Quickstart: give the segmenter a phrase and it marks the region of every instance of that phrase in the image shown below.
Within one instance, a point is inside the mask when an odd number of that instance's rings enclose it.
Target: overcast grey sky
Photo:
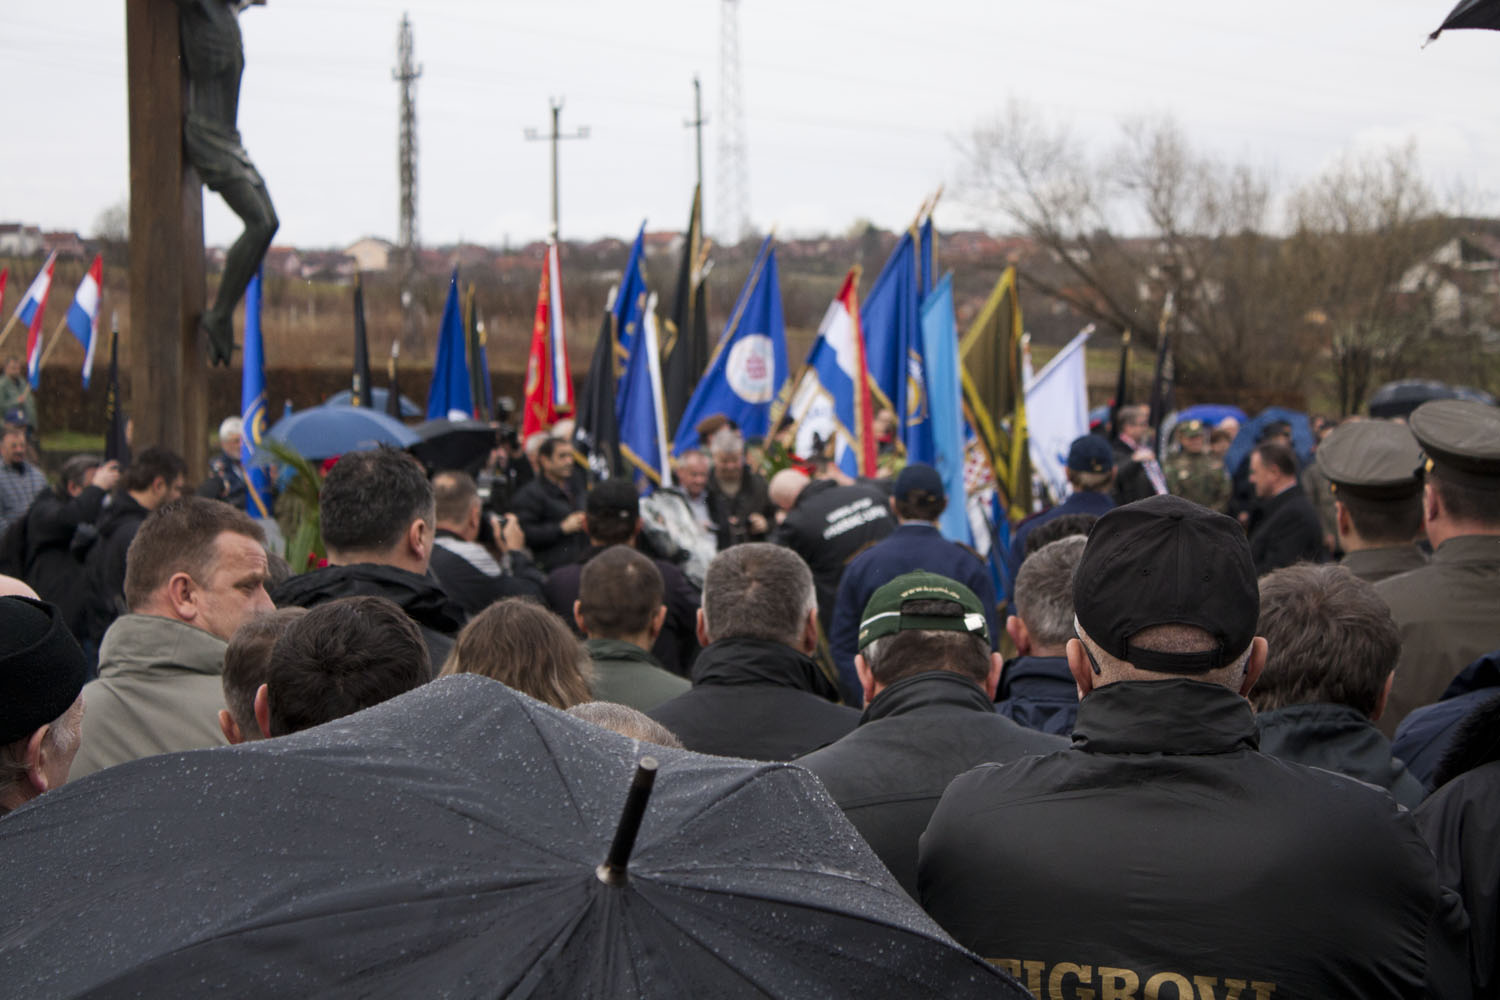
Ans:
[[[1451,7],[1451,0],[1267,0],[1253,5],[1181,0],[860,0],[741,0],[739,24],[751,218],[788,235],[841,230],[861,216],[890,228],[907,224],[926,195],[957,173],[954,140],[1015,97],[1105,147],[1129,115],[1170,113],[1197,147],[1269,169],[1289,185],[1331,164],[1343,153],[1416,139],[1424,172],[1440,189],[1462,184],[1472,210],[1495,212],[1500,188],[1500,34],[1458,30],[1423,50],[1420,43]],[[682,227],[694,179],[690,78],[700,73],[710,122],[705,138],[709,227],[716,228],[720,5],[716,0],[272,0],[241,15],[247,57],[239,126],[283,219],[279,242],[308,246],[343,245],[367,233],[393,237],[397,228],[395,41],[401,13],[410,10],[423,75],[419,83],[419,232],[424,243],[530,241],[547,233],[548,147],[522,140],[524,128],[549,125],[548,97],[564,97],[563,128],[590,127],[591,138],[562,146],[562,228],[565,237],[630,236],[643,218],[656,230]],[[10,84],[12,128],[0,158],[0,217],[89,233],[99,211],[125,197],[128,184],[123,0],[0,0],[0,60]],[[209,243],[228,243],[239,225],[214,197],[205,217]],[[949,196],[936,216],[942,229],[981,223]]]

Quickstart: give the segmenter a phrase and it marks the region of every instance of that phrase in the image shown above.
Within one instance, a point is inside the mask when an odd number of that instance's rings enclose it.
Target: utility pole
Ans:
[[[564,105],[560,99],[549,99],[552,118],[551,131],[547,134],[541,134],[531,127],[525,130],[526,141],[551,141],[551,226],[550,233],[553,241],[559,241],[559,142],[568,139],[587,139],[589,135],[589,127],[585,126],[570,134],[565,134],[560,131],[560,113]]]
[[[398,65],[392,74],[401,90],[398,145],[399,207],[399,249],[402,269],[401,282],[405,338],[410,348],[418,345],[420,337],[414,305],[417,273],[417,196],[416,192],[417,156],[415,85],[422,72],[422,67],[414,64],[414,40],[409,15],[404,12],[398,36]]]
[[[720,102],[718,138],[719,200],[721,207],[719,227],[724,242],[733,246],[750,233],[750,216],[748,202],[747,158],[743,109],[739,40],[737,22],[739,0],[720,0]]]
[[[684,127],[695,129],[696,159],[696,182],[700,191],[700,198],[703,181],[703,126],[708,122],[702,113],[701,90],[701,84],[699,78],[696,74],[693,79],[694,95],[694,119],[684,122]]]

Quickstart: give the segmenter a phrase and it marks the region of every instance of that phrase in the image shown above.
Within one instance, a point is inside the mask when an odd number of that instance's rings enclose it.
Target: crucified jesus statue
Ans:
[[[189,84],[183,127],[183,141],[186,161],[196,169],[204,185],[219,194],[246,227],[228,251],[216,299],[203,315],[200,324],[206,332],[211,363],[229,365],[234,345],[233,313],[265,254],[279,225],[266,185],[245,151],[236,125],[241,76],[244,65],[243,46],[237,14],[247,6],[263,5],[266,0],[178,0],[181,56]]]

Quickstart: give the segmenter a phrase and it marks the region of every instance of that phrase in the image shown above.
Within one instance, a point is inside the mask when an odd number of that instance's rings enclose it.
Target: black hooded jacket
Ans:
[[[954,777],[982,763],[1009,761],[1027,755],[1048,753],[1068,747],[1067,739],[1026,729],[996,713],[993,702],[975,681],[949,670],[936,670],[901,679],[882,690],[867,706],[857,729],[840,740],[795,762],[818,775],[836,802],[905,889],[916,897],[917,842],[942,794]]]
[[[453,639],[466,621],[462,609],[450,599],[434,578],[384,564],[357,563],[348,565],[333,565],[287,579],[271,593],[272,600],[279,607],[292,606],[310,608],[329,601],[350,596],[378,596],[394,601],[417,624],[428,647],[433,676],[439,672],[453,645]]]
[[[127,551],[135,534],[150,512],[127,492],[120,490],[113,494],[98,518],[98,538],[85,559],[88,595],[80,615],[83,631],[86,637],[98,642],[115,619],[126,611],[123,592]]]
[[[713,642],[699,654],[692,671],[693,688],[647,713],[679,737],[687,749],[702,753],[771,761],[786,761],[838,739],[852,730],[860,719],[857,710],[835,704],[837,690],[811,658],[780,642],[746,638],[726,638]]]
[[[50,487],[36,498],[26,516],[26,536],[25,579],[43,599],[58,606],[75,637],[83,633],[83,613],[87,603],[83,557],[88,550],[75,544],[75,537],[90,546],[98,540],[94,523],[99,519],[106,493],[96,486],[86,486],[75,498]]]
[[[1071,750],[976,768],[956,779],[945,792],[920,843],[918,879],[923,907],[960,942],[1014,974],[1036,993],[1061,998],[1159,992],[1170,982],[1179,996],[1214,996],[1407,998],[1463,996],[1467,977],[1461,961],[1462,908],[1455,894],[1440,889],[1435,862],[1410,815],[1382,791],[1327,771],[1296,765],[1258,752],[1255,721],[1248,701],[1220,685],[1176,679],[1109,683],[1081,700]]]

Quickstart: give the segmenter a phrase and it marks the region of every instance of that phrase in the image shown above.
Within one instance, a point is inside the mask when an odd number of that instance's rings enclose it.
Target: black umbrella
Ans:
[[[632,850],[619,821],[642,745],[563,714],[479,676],[443,679],[365,712],[289,738],[148,758],[99,772],[43,796],[0,821],[0,878],[5,886],[6,920],[0,934],[0,983],[18,996],[729,997],[1026,997],[1015,982],[954,943],[906,897],[811,774],[802,769],[651,748],[661,765]]]
[[[1435,40],[1443,31],[1453,29],[1481,29],[1500,30],[1500,0],[1461,0],[1449,13],[1441,25],[1429,36],[1429,40]]]
[[[407,449],[431,470],[466,469],[481,463],[497,445],[497,429],[494,424],[476,420],[453,420],[440,418],[424,422],[414,428],[421,440]]]
[[[1368,401],[1369,414],[1373,417],[1388,418],[1405,417],[1423,403],[1437,399],[1461,399],[1477,401],[1487,405],[1496,405],[1496,397],[1484,391],[1463,386],[1455,386],[1432,380],[1408,379],[1383,384],[1372,393]]]

